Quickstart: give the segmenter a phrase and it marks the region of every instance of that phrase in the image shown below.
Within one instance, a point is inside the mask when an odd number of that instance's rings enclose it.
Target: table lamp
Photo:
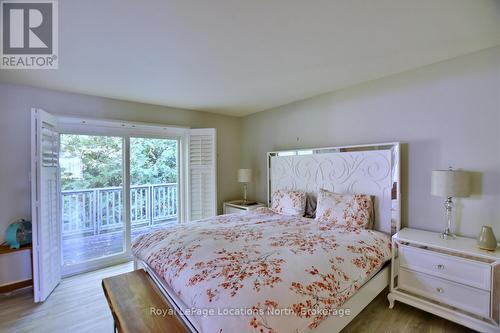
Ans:
[[[244,202],[242,203],[246,204],[247,202],[247,184],[251,182],[252,178],[252,170],[250,169],[239,169],[238,172],[238,182],[243,183],[244,193]]]
[[[447,219],[447,226],[445,230],[441,235],[441,238],[446,239],[452,239],[456,238],[455,234],[451,231],[453,202],[453,198],[470,196],[471,189],[470,174],[464,171],[450,169],[446,170],[438,170],[432,171],[431,186],[431,195],[436,196],[445,197],[446,199],[444,203],[446,219]]]

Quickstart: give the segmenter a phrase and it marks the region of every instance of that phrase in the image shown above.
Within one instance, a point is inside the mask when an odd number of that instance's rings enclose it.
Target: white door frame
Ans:
[[[130,138],[138,137],[143,138],[174,139],[178,141],[177,161],[178,181],[178,190],[177,194],[178,210],[178,219],[179,223],[183,223],[186,217],[185,188],[180,185],[185,183],[184,150],[185,142],[190,129],[183,127],[133,122],[73,117],[57,117],[58,121],[59,130],[61,134],[93,135],[114,136],[118,136],[123,138],[123,151],[122,155],[123,161],[123,193],[124,209],[123,213],[125,229],[124,238],[125,244],[125,251],[121,253],[100,258],[93,259],[85,262],[63,267],[62,273],[64,277],[89,271],[125,262],[132,260],[131,249],[130,194]]]

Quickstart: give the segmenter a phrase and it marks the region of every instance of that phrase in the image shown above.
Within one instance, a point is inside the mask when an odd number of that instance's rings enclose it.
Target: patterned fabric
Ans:
[[[305,211],[306,205],[306,193],[299,191],[293,191],[279,190],[272,193],[272,198],[271,209],[276,213],[284,215],[299,216],[303,216]]]
[[[322,223],[332,224],[336,226],[343,226],[351,228],[362,228],[369,229],[372,227],[373,215],[373,202],[371,196],[362,194],[356,194],[352,195],[344,194],[338,194],[322,189],[318,195],[317,206],[316,219]]]
[[[147,263],[189,309],[211,309],[216,314],[206,316],[193,314],[189,316],[201,332],[296,332],[309,331],[321,324],[324,319],[335,314],[336,309],[340,307],[390,259],[390,237],[377,231],[311,223],[310,219],[276,214],[267,208],[261,208],[254,211],[220,216],[184,224],[140,236],[134,243],[132,249],[135,257]],[[232,309],[238,312],[227,313]]]

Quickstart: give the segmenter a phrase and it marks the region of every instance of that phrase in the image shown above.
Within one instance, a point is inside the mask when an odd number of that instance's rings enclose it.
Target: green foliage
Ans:
[[[70,190],[121,186],[123,181],[123,160],[122,138],[118,137],[75,135],[61,135],[61,184],[63,190]],[[177,182],[177,141],[165,139],[130,138],[131,170],[131,185],[144,185]],[[64,158],[76,158],[81,168],[81,175],[76,176],[65,167]]]
[[[139,138],[131,138],[130,142],[131,148],[131,185],[137,185],[171,183],[177,182],[177,140]]]

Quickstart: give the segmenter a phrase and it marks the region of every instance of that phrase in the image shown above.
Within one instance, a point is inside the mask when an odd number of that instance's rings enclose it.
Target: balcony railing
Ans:
[[[123,220],[123,193],[121,187],[108,187],[91,189],[62,191],[62,236],[70,236],[75,234],[96,235],[119,230],[124,227]],[[130,194],[131,208],[130,216],[132,227],[152,226],[177,219],[177,183],[131,186]]]

